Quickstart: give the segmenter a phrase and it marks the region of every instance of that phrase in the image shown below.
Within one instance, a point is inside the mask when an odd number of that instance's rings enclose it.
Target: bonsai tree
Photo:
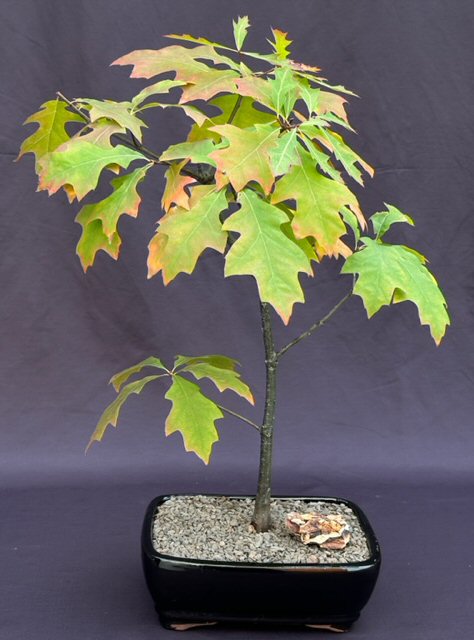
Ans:
[[[428,325],[434,341],[439,344],[449,323],[445,299],[426,264],[426,258],[410,247],[387,243],[386,234],[394,223],[414,224],[412,218],[391,204],[370,216],[371,230],[347,179],[363,184],[363,174],[373,175],[373,169],[344,141],[343,132],[353,132],[347,117],[345,95],[356,95],[341,86],[331,86],[320,74],[320,69],[290,59],[288,34],[273,28],[270,53],[262,54],[243,50],[249,24],[247,16],[233,22],[234,47],[187,35],[167,37],[187,42],[155,50],[136,50],[118,59],[112,64],[132,66],[131,77],[154,80],[130,100],[120,102],[87,98],[68,99],[60,93],[25,121],[39,126],[24,142],[19,154],[34,153],[40,189],[52,194],[63,188],[70,202],[81,201],[111,172],[115,173],[108,197],[82,206],[75,219],[83,229],[76,251],[86,272],[100,250],[117,260],[122,242],[118,226],[122,215],[138,216],[140,203],[139,186],[148,174],[165,167],[166,184],[161,202],[164,213],[148,246],[148,278],[160,273],[166,286],[181,273],[191,274],[204,250],[211,249],[224,255],[224,276],[253,276],[257,285],[265,350],[266,392],[262,424],[257,424],[203,394],[197,382],[208,377],[220,392],[231,390],[253,405],[253,393],[237,372],[238,361],[226,355],[178,356],[170,366],[153,354],[110,379],[118,395],[101,416],[89,442],[100,441],[109,425],[116,426],[121,407],[131,394],[139,394],[146,385],[158,380],[172,406],[165,425],[166,434],[181,432],[186,450],[195,453],[207,464],[218,435],[216,424],[228,412],[256,430],[260,438],[260,464],[253,522],[257,532],[269,529],[277,369],[286,352],[326,323],[353,294],[360,297],[370,318],[383,306],[411,300],[417,307],[421,324]],[[276,347],[272,332],[272,307],[285,325],[289,323],[294,305],[305,301],[298,274],[312,275],[320,262],[331,257],[343,261],[341,274],[348,275],[348,293],[320,320],[284,346]],[[191,123],[187,139],[159,152],[142,144],[148,109],[181,109]]]

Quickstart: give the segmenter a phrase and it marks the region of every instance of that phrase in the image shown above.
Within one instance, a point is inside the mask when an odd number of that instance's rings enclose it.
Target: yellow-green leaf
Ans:
[[[272,33],[274,38],[274,41],[268,40],[275,52],[278,59],[283,60],[287,58],[290,54],[289,45],[293,42],[287,38],[287,32],[284,32],[278,29],[272,29]]]
[[[274,176],[279,176],[288,172],[291,166],[300,162],[298,151],[298,141],[296,128],[291,130],[283,132],[278,138],[277,143],[270,151],[270,157],[272,169]]]
[[[116,260],[118,259],[121,243],[121,239],[118,232],[114,232],[110,237],[104,233],[101,220],[95,219],[83,227],[82,233],[79,241],[77,245],[76,252],[80,259],[84,272],[93,265],[97,253],[102,250]]]
[[[223,356],[215,355],[195,357],[178,356],[177,361],[183,367],[178,371],[191,373],[198,380],[205,378],[210,379],[221,393],[226,390],[231,390],[245,399],[252,404],[254,404],[254,399],[250,388],[241,380],[240,375],[235,369],[237,362]],[[228,365],[231,361],[231,366]]]
[[[235,43],[238,50],[240,51],[247,36],[247,33],[250,26],[250,22],[248,16],[244,16],[242,17],[238,17],[237,20],[233,21],[233,30]]]
[[[77,114],[69,110],[67,103],[58,99],[46,102],[42,105],[39,111],[31,115],[25,120],[24,124],[35,123],[39,125],[37,130],[26,139],[21,146],[17,160],[27,153],[33,153],[35,156],[35,161],[37,165],[39,160],[45,155],[53,151],[70,138],[65,128],[66,124],[70,122],[84,122],[84,119]]]
[[[252,275],[256,280],[261,300],[272,305],[285,323],[288,324],[295,302],[304,302],[304,294],[298,278],[300,272],[312,274],[309,260],[304,251],[285,234],[281,227],[288,222],[288,217],[281,209],[266,202],[255,193],[247,189],[237,196],[241,208],[224,222],[224,230],[237,232],[241,235],[234,243],[226,257],[225,275]]]
[[[110,425],[116,427],[121,409],[124,403],[131,394],[139,394],[148,383],[167,374],[159,374],[146,377],[131,383],[122,388],[116,399],[107,407],[101,416],[87,446],[86,451],[90,448],[94,441],[101,441],[108,426]]]
[[[228,146],[214,151],[209,156],[215,160],[217,166],[216,183],[219,188],[230,182],[236,191],[241,191],[250,181],[255,181],[261,185],[265,193],[269,193],[274,183],[274,177],[270,160],[270,151],[277,143],[279,131],[270,124],[262,125],[256,125],[249,129],[240,129],[234,125],[226,124],[211,127],[211,131],[215,131],[228,141]]]
[[[429,325],[434,341],[439,344],[450,322],[448,314],[446,301],[434,277],[417,254],[404,245],[391,245],[363,237],[365,247],[348,258],[341,271],[347,273],[359,275],[353,292],[361,297],[370,318],[383,306],[405,301],[412,301],[418,308],[420,323]]]
[[[339,240],[346,232],[346,227],[339,212],[343,206],[350,206],[353,211],[361,215],[357,200],[353,193],[343,184],[322,176],[315,168],[310,155],[305,152],[300,152],[301,164],[293,166],[288,173],[278,181],[271,198],[272,203],[281,202],[287,200],[296,200],[297,207],[291,224],[297,238],[312,236],[328,255],[338,255],[340,246]]]
[[[161,203],[164,210],[167,212],[173,203],[184,209],[189,209],[189,196],[185,189],[185,187],[191,183],[195,182],[192,177],[181,174],[181,169],[187,164],[187,160],[183,160],[182,162],[172,164],[165,172],[166,185],[163,194]]]
[[[147,99],[153,95],[157,95],[168,94],[171,89],[185,85],[186,83],[182,81],[172,80],[161,80],[145,88],[132,98],[131,103],[134,110]]]
[[[173,145],[169,147],[161,154],[160,159],[162,161],[169,161],[179,159],[186,159],[194,163],[201,163],[215,166],[215,162],[210,156],[211,152],[215,149],[215,146],[211,140],[206,139],[192,142],[186,142]]]
[[[92,123],[103,118],[114,121],[122,127],[129,130],[140,142],[142,138],[141,128],[148,127],[143,121],[131,112],[132,106],[132,102],[116,102],[109,100],[100,100],[83,98],[75,101],[81,105],[89,108],[89,116]]]
[[[39,190],[47,190],[50,195],[54,194],[59,188],[66,184],[71,184],[79,200],[96,187],[102,170],[110,165],[117,165],[126,169],[133,160],[149,160],[139,152],[121,145],[109,149],[78,138],[67,143],[62,151],[62,147],[42,157],[40,161],[40,171]]]
[[[223,418],[223,413],[216,404],[202,393],[198,385],[176,374],[172,377],[173,383],[164,397],[172,402],[172,408],[167,418],[165,426],[165,432],[167,436],[179,431],[182,435],[186,451],[193,452],[208,465],[214,443],[220,439],[215,425],[216,420]]]
[[[377,212],[370,217],[377,239],[381,239],[393,224],[402,222],[413,226],[414,224],[413,219],[408,215],[403,213],[397,208],[392,205],[384,203],[387,208],[387,211]]]
[[[227,240],[227,234],[223,230],[219,215],[228,206],[225,191],[216,191],[215,185],[198,185],[193,188],[189,204],[189,210],[177,207],[170,210],[168,214],[160,220],[158,232],[151,240],[149,246],[148,269],[148,278],[161,271],[165,285],[175,278],[179,273],[192,273],[199,257],[206,248],[212,248],[221,253],[224,252]]]
[[[119,392],[121,388],[129,378],[139,372],[146,367],[151,367],[159,369],[166,372],[167,370],[160,359],[154,356],[150,356],[144,360],[116,374],[111,378],[110,383],[114,386],[115,391]]]

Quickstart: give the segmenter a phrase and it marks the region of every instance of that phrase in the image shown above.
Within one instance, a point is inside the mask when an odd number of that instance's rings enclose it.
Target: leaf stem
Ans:
[[[299,343],[303,339],[310,336],[318,329],[325,325],[330,318],[334,315],[353,294],[353,290],[352,290],[344,296],[324,317],[317,322],[313,324],[310,328],[278,351],[276,355],[277,359],[278,359],[292,347]]]
[[[229,414],[239,419],[244,422],[245,422],[254,428],[258,431],[260,431],[260,426],[255,423],[249,419],[237,413],[232,410],[225,407],[217,403],[215,403],[220,409]]]
[[[232,111],[227,122],[227,124],[231,124],[233,121],[241,105],[243,99],[242,95],[239,95],[234,106]]]

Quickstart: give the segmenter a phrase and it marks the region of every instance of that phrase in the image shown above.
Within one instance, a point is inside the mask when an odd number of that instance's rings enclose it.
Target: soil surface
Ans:
[[[264,533],[256,533],[250,524],[253,510],[253,499],[199,496],[173,496],[158,508],[155,518],[153,536],[153,545],[158,552],[175,557],[219,561],[299,564],[303,563],[320,564],[357,562],[368,559],[370,555],[365,536],[357,516],[346,505],[321,501],[309,502],[298,500],[272,500],[272,529]],[[344,550],[323,550],[315,544],[305,545],[296,537],[290,534],[285,525],[286,515],[293,511],[302,512],[316,511],[325,514],[341,514],[352,528],[351,539]]]

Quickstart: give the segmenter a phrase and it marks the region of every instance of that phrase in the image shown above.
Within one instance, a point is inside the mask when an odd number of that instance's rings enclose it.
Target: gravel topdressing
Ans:
[[[368,559],[370,554],[366,540],[357,517],[351,509],[343,504],[321,501],[285,500],[273,499],[271,504],[272,520],[272,529],[265,533],[256,533],[250,525],[253,509],[253,499],[209,496],[173,496],[156,510],[153,533],[153,543],[156,551],[173,557],[219,561],[300,564],[305,563],[320,564],[358,562]],[[338,551],[321,549],[315,544],[305,545],[289,533],[285,525],[286,514],[292,511],[306,512],[315,511],[325,514],[341,514],[352,528],[351,538],[346,548]]]

